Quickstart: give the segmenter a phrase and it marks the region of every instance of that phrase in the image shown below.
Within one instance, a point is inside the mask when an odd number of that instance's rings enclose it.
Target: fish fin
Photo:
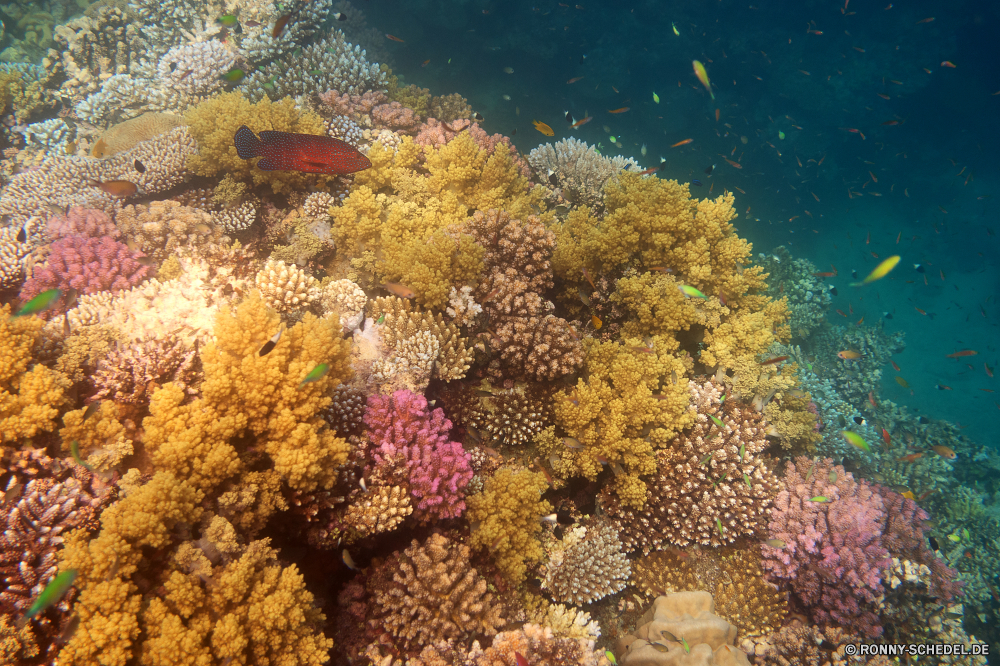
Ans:
[[[238,156],[242,159],[248,159],[259,156],[263,143],[247,126],[241,125],[234,137],[234,144],[237,150]],[[261,132],[262,137],[266,132]]]
[[[278,167],[272,162],[268,159],[265,158],[258,161],[257,164],[257,168],[261,170],[278,170]]]

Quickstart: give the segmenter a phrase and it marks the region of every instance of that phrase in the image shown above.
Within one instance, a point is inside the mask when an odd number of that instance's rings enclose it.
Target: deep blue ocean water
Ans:
[[[648,168],[664,162],[659,177],[702,181],[694,197],[736,191],[737,231],[753,242],[755,254],[785,244],[795,257],[811,259],[819,271],[839,270],[830,320],[840,325],[873,324],[889,312],[885,330],[906,332],[906,350],[895,357],[900,373],[886,366],[880,395],[931,417],[953,421],[979,444],[994,444],[1000,433],[1000,392],[983,365],[998,365],[998,242],[1000,119],[1000,4],[985,2],[854,2],[847,2],[633,2],[598,3],[466,2],[363,3],[370,21],[406,41],[389,43],[394,73],[439,95],[459,90],[485,118],[484,129],[509,135],[522,152],[569,135],[599,146],[604,154],[632,156]],[[848,288],[853,270],[861,279],[884,258],[897,253],[903,258],[888,278],[861,288]],[[694,58],[705,63],[715,94],[714,102],[691,70]],[[594,117],[586,126],[571,131],[563,115],[568,109],[576,119]],[[531,127],[536,119],[551,125],[556,135],[547,139]],[[980,352],[975,356],[950,360],[946,355],[966,348]],[[694,142],[675,149],[669,146],[690,137]],[[907,390],[891,379],[898,375],[908,382]],[[608,114],[626,105],[628,113]]]

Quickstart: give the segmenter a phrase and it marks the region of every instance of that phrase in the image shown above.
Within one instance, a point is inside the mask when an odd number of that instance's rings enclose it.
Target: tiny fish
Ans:
[[[329,368],[328,364],[322,363],[316,366],[302,381],[299,386],[303,386],[308,383],[312,383],[320,380],[328,372]]]
[[[278,18],[273,26],[271,34],[273,39],[278,39],[282,34],[293,17],[293,13],[288,13]]]
[[[523,655],[516,651],[514,653],[515,656],[516,666],[530,666],[528,661]]]
[[[765,361],[760,362],[759,365],[767,365],[779,363],[788,359],[790,357],[786,355],[787,356],[781,356],[772,358]]]
[[[745,442],[742,442],[739,451],[739,456],[740,462],[744,462],[745,452]]]
[[[678,147],[685,145],[687,145],[694,142],[694,138],[689,138],[680,141],[670,146],[671,148]]]
[[[691,297],[704,299],[708,298],[704,294],[697,289],[691,286],[687,285],[679,285],[679,288],[683,294],[687,297]]]
[[[887,447],[891,445],[891,440],[890,435],[886,429],[882,427],[882,436],[886,446]]]
[[[669,651],[669,646],[663,644],[658,642],[651,642],[650,644],[657,652],[665,653]]]
[[[826,503],[829,499],[825,496],[819,495],[821,496],[817,496],[810,498],[810,502],[822,503]]]
[[[342,560],[349,569],[357,571],[358,568],[350,554],[346,548],[342,552]]]
[[[690,647],[687,642],[682,636],[680,640],[681,641],[683,649],[684,649],[685,653],[690,653]]]
[[[957,458],[957,454],[954,450],[949,447],[942,445],[935,445],[931,447],[934,452],[943,458],[950,460],[953,460]]]
[[[93,466],[90,465],[83,460],[80,455],[78,442],[75,440],[71,442],[71,454],[75,462],[90,471],[93,471]]]
[[[402,39],[393,35],[387,33],[386,32],[385,37],[393,41],[400,42],[398,43],[403,43],[406,41]]]
[[[866,441],[858,434],[852,431],[845,430],[842,431],[842,435],[847,442],[853,446],[859,449],[870,453],[871,451],[870,447]]]
[[[966,349],[950,354],[946,355],[946,358],[956,358],[977,355],[978,351]]]
[[[703,64],[699,60],[694,60],[692,63],[694,71],[698,79],[710,94],[711,97],[714,101],[714,94],[711,88],[710,80],[708,76],[707,71]]]
[[[951,541],[957,543],[961,541],[961,537],[959,535],[955,534],[950,534],[946,537]]]
[[[601,319],[595,315],[592,315],[592,323],[595,330],[599,330],[604,325]]]
[[[575,450],[582,450],[584,447],[581,442],[577,439],[572,437],[564,437],[563,439],[566,447]]]
[[[221,76],[223,80],[234,83],[241,81],[245,76],[245,71],[239,68],[233,68]]]
[[[566,81],[566,84],[572,84],[585,78],[584,76],[577,76],[579,77],[574,77]]]
[[[14,317],[30,315],[43,311],[53,305],[62,295],[62,291],[58,289],[50,289],[39,294],[27,302],[18,312],[13,315]]]
[[[724,535],[724,528],[722,524],[720,519],[717,516],[715,519],[718,531],[719,531],[720,535]]]
[[[589,122],[593,119],[590,115],[586,117],[581,119],[570,125],[570,129],[576,129]]]
[[[655,91],[652,94],[653,99],[654,103],[659,104],[660,100],[659,97]]]
[[[555,524],[558,522],[558,514],[554,513],[541,517],[541,521],[546,523]]]
[[[87,419],[97,412],[102,402],[98,400],[92,403],[88,406],[84,412],[81,422],[86,422]]]
[[[346,21],[348,18],[346,14],[342,12],[336,12],[332,14],[333,18],[338,21]]]
[[[844,350],[837,353],[838,358],[845,360],[855,360],[864,356],[864,355],[859,352],[852,350]]]
[[[901,387],[905,388],[909,388],[908,382],[903,378],[899,376],[895,376],[895,380]]]
[[[554,132],[550,126],[543,122],[535,120],[533,120],[533,125],[537,131],[541,133],[546,136],[554,136]]]
[[[837,480],[838,476],[836,470],[831,470],[828,476],[828,479],[831,484],[835,484]]]
[[[700,187],[704,184],[700,181],[701,180],[696,179],[691,180],[691,184]]]
[[[233,27],[239,22],[237,17],[231,14],[227,14],[217,18],[216,21],[226,27]]]
[[[724,422],[714,415],[709,414],[710,418],[716,426],[720,428],[724,428],[725,426]]]
[[[902,493],[901,492],[901,496],[907,499],[914,500],[915,502],[916,498],[913,492],[908,490]]]
[[[752,485],[750,477],[745,473],[743,473],[743,479],[749,489],[752,489]]]
[[[503,71],[508,74],[513,74],[514,72],[513,68],[508,66],[503,68]]]
[[[777,539],[770,539],[765,542],[770,547],[778,549],[783,548],[787,544],[783,540]]]
[[[22,624],[26,622],[43,611],[59,602],[72,586],[77,576],[77,571],[73,568],[60,573],[50,582],[46,586],[39,596],[35,599],[21,620]]]
[[[97,188],[114,197],[121,198],[126,198],[135,195],[138,191],[138,186],[130,181],[126,180],[120,180],[98,181],[91,180],[87,183],[92,187]]]
[[[699,465],[704,465],[708,463],[711,459],[713,454],[711,452],[702,458],[702,459],[699,463]]]
[[[620,107],[620,108],[612,110],[608,110],[608,113],[613,114],[618,114],[626,112],[630,110],[630,107]]]
[[[261,357],[265,356],[273,350],[280,339],[283,329],[279,328],[279,331],[266,342],[262,347],[259,352],[259,356]]]
[[[413,299],[417,294],[409,287],[397,283],[387,282],[382,285],[385,290],[403,299]]]

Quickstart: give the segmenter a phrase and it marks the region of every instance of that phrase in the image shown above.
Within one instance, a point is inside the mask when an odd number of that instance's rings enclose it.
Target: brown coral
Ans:
[[[380,569],[369,577],[369,587],[374,599],[368,619],[370,626],[390,635],[401,649],[408,651],[446,639],[467,639],[477,634],[495,635],[504,622],[499,606],[493,594],[487,591],[487,583],[469,563],[469,547],[464,544],[455,544],[441,534],[432,534],[423,545],[414,539],[405,551],[395,553]]]
[[[671,549],[650,553],[634,561],[631,583],[646,595],[656,596],[681,591],[706,589],[692,563],[691,557],[688,553]]]
[[[187,207],[174,200],[152,201],[149,205],[127,205],[116,214],[115,223],[129,243],[153,258],[157,263],[161,263],[181,248],[192,245],[199,246],[219,242],[223,234],[215,226],[211,215],[203,210]]]
[[[190,394],[195,393],[196,374],[195,365],[195,351],[170,334],[163,337],[147,337],[124,348],[116,348],[100,361],[92,381],[97,391],[94,396],[95,400],[109,398],[119,403],[140,404],[146,402],[155,387],[170,382],[177,382]]]
[[[685,546],[693,542],[713,546],[733,543],[739,536],[754,536],[765,526],[765,515],[780,484],[759,456],[768,443],[765,434],[768,426],[759,413],[749,407],[730,400],[720,404],[722,392],[714,380],[690,383],[696,422],[692,429],[678,437],[671,446],[658,452],[656,458],[657,474],[648,484],[649,500],[644,511],[639,512],[621,506],[606,492],[608,511],[621,526],[623,543],[631,550],[641,548],[646,554],[664,543]]]

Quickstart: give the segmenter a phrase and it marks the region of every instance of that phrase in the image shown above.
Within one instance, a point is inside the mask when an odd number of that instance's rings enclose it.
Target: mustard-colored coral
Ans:
[[[184,405],[185,395],[178,385],[169,384],[152,394],[149,417],[144,420],[145,444],[156,468],[170,470],[200,489],[209,490],[244,469],[236,443],[242,448],[251,445],[269,455],[273,466],[291,488],[305,492],[328,487],[337,479],[337,467],[345,460],[350,446],[327,427],[320,414],[330,402],[329,391],[334,385],[349,378],[348,343],[341,339],[339,321],[335,316],[319,319],[307,313],[302,322],[284,331],[276,347],[263,358],[257,352],[279,327],[280,317],[266,307],[258,292],[252,292],[233,313],[220,312],[215,327],[217,342],[207,344],[200,354],[206,378],[201,385],[202,397]],[[326,374],[316,382],[302,384],[304,378],[321,363],[329,366]]]
[[[39,338],[44,322],[36,316],[12,317],[10,305],[5,305],[0,308],[0,443],[12,443],[23,438],[30,438],[44,432],[50,432],[57,427],[56,419],[60,408],[66,401],[65,393],[70,383],[63,374],[33,362],[32,350]]]
[[[107,666],[124,666],[133,657],[135,644],[142,630],[139,618],[144,601],[135,578],[143,559],[143,549],[161,549],[172,543],[174,527],[183,522],[197,521],[201,511],[202,493],[189,484],[176,479],[172,474],[160,472],[150,481],[104,511],[101,517],[102,530],[97,537],[89,541],[86,532],[78,529],[67,536],[63,553],[62,570],[75,569],[77,573],[75,586],[79,593],[72,607],[81,620],[79,628],[59,654],[59,664],[71,665],[103,664]]]
[[[59,430],[64,454],[69,456],[72,442],[77,442],[80,456],[96,470],[107,471],[120,464],[125,457],[133,453],[133,441],[128,438],[124,427],[117,418],[118,407],[111,399],[102,402],[96,412],[84,421],[87,407],[68,412],[63,417],[64,428]]]
[[[619,342],[588,341],[585,379],[579,379],[575,388],[557,397],[555,401],[556,422],[583,447],[557,445],[543,453],[557,456],[552,465],[560,476],[583,476],[594,481],[604,464],[609,464],[616,472],[615,489],[622,502],[639,509],[645,502],[646,488],[638,476],[655,472],[654,449],[665,446],[676,433],[692,422],[692,417],[687,411],[689,400],[685,362],[674,354],[679,346],[673,338],[656,336],[646,342],[636,339]]]
[[[551,513],[553,506],[547,501],[540,498],[548,486],[543,474],[522,469],[517,471],[504,467],[486,481],[482,492],[465,498],[468,506],[467,518],[474,527],[471,534],[471,543],[474,548],[489,550],[502,574],[514,584],[525,580],[528,566],[541,560],[544,553],[537,535],[542,529],[540,517]]]
[[[256,168],[254,160],[243,160],[236,154],[233,138],[240,125],[246,125],[256,133],[267,130],[319,135],[326,135],[321,117],[311,112],[298,110],[294,101],[290,97],[274,103],[267,97],[254,104],[235,91],[214,96],[202,102],[187,112],[185,120],[198,144],[198,154],[190,156],[187,167],[197,175],[214,176],[222,173],[244,180],[252,180],[255,185],[268,184],[275,193],[306,190],[319,181],[324,182],[333,176],[301,173],[296,171],[264,171]]]
[[[350,265],[347,276],[371,287],[385,281],[401,282],[415,290],[417,303],[444,309],[451,287],[474,281],[481,268],[481,252],[475,249],[470,239],[457,231],[444,231],[463,222],[471,210],[494,208],[507,210],[514,217],[534,213],[542,195],[527,189],[527,181],[518,170],[505,146],[499,146],[491,156],[466,133],[461,133],[448,143],[437,147],[423,147],[404,136],[397,152],[376,142],[368,154],[373,167],[357,174],[352,192],[341,205],[330,209],[339,260]]]

